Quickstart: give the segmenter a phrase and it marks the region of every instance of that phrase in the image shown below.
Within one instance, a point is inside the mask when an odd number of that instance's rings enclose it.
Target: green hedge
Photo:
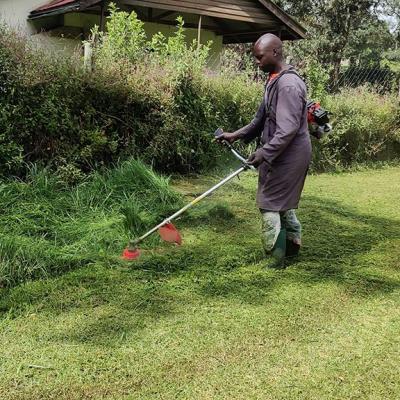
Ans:
[[[249,84],[241,78],[236,79],[233,87],[227,78],[204,77],[189,70],[172,79],[155,67],[150,72],[146,65],[133,67],[119,63],[98,68],[92,73],[85,72],[80,66],[80,60],[50,59],[38,50],[28,50],[24,41],[3,30],[0,34],[0,87],[3,94],[0,99],[0,173],[4,175],[13,174],[23,174],[26,163],[39,162],[57,169],[72,177],[79,174],[130,156],[138,157],[159,170],[184,172],[195,171],[208,166],[215,161],[218,150],[216,145],[211,141],[211,133],[219,126],[232,130],[249,120],[256,106],[261,90],[256,84]]]
[[[314,146],[314,157],[313,168],[320,171],[335,170],[351,167],[356,164],[368,164],[379,161],[388,161],[400,158],[400,116],[398,99],[392,96],[382,96],[364,86],[356,89],[347,89],[338,94],[326,96],[324,105],[332,112],[331,118],[334,129],[330,135]]]
[[[84,72],[79,59],[50,59],[38,50],[29,50],[25,41],[3,28],[0,33],[0,175],[25,175],[26,164],[40,163],[56,170],[63,179],[71,182],[80,180],[86,172],[132,156],[139,158],[161,171],[172,172],[198,171],[215,163],[221,151],[211,140],[211,133],[220,126],[229,131],[242,126],[250,121],[256,110],[263,90],[262,86],[243,76],[220,75],[207,76],[189,67],[173,75],[162,66],[147,64],[111,63],[100,65],[92,73]],[[396,99],[377,95],[364,88],[324,97],[324,104],[333,114],[334,133],[328,138],[315,145],[313,169],[321,171],[347,167],[355,163],[398,158],[400,154],[398,104]]]

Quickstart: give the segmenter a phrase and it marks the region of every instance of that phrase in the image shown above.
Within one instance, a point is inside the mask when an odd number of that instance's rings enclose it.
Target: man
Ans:
[[[258,67],[269,75],[263,99],[254,119],[246,126],[232,133],[225,133],[219,137],[219,141],[226,140],[232,143],[239,139],[248,142],[256,138],[260,139],[260,147],[248,158],[248,163],[258,168],[259,172],[257,203],[262,215],[262,236],[265,252],[272,255],[273,259],[269,267],[280,268],[284,267],[285,258],[298,255],[301,243],[301,226],[294,211],[298,205],[311,158],[311,143],[308,130],[306,101],[307,95],[305,84],[290,65],[284,64],[282,52],[282,42],[278,37],[272,34],[265,34],[254,45],[253,53]]]

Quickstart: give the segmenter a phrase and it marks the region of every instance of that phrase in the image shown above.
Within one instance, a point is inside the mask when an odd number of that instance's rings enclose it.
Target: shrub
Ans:
[[[137,14],[134,12],[129,13],[124,11],[119,11],[113,2],[109,6],[110,16],[107,25],[107,34],[99,33],[96,27],[93,36],[95,38],[100,35],[101,45],[97,50],[98,57],[109,62],[124,60],[135,63],[142,59],[145,51],[146,43],[146,35],[143,27],[144,23],[137,18]]]
[[[134,15],[114,10],[109,21],[109,35],[102,35],[96,51],[96,69],[94,74],[85,71],[72,59],[51,59],[37,49],[30,49],[25,40],[8,31],[0,31],[0,56],[3,60],[0,87],[12,87],[8,96],[2,96],[3,107],[0,116],[0,175],[23,175],[26,163],[38,162],[58,171],[64,181],[77,182],[83,173],[131,156],[139,157],[160,171],[197,171],[214,163],[220,150],[212,141],[211,133],[219,126],[232,130],[251,118],[257,101],[250,106],[260,91],[256,84],[249,85],[241,76],[232,82],[225,78],[209,78],[202,74],[208,52],[208,46],[186,45],[183,22],[179,18],[176,34],[168,39],[158,34],[145,44],[147,51],[138,51],[144,42],[141,24]],[[18,65],[18,72],[10,75],[6,73],[8,65]],[[125,52],[115,52],[120,46],[126,48]]]
[[[246,124],[252,119],[262,95],[263,85],[254,81],[248,71],[240,74],[226,67],[220,75],[204,74],[209,47],[186,43],[183,19],[178,19],[176,33],[170,39],[158,34],[150,38],[145,38],[142,24],[136,15],[118,11],[114,6],[108,24],[108,35],[101,34],[95,49],[95,73],[88,73],[74,57],[51,59],[39,50],[30,48],[26,40],[4,28],[0,29],[0,174],[24,176],[26,164],[39,163],[55,171],[64,182],[77,183],[89,172],[133,156],[161,171],[173,172],[195,172],[214,165],[220,155],[220,150],[212,141],[211,133],[219,127],[232,131]],[[366,89],[327,96],[325,90],[327,74],[319,65],[311,62],[306,65],[305,75],[309,83],[311,97],[321,101],[333,114],[334,133],[322,142],[315,144],[314,169],[321,170],[346,167],[352,163],[395,158],[399,154],[396,100],[388,97],[381,97]]]
[[[327,95],[327,89],[329,77],[329,72],[320,64],[313,59],[307,61],[301,73],[304,75],[308,88],[308,94],[309,98],[315,101],[324,102]]]
[[[348,167],[356,163],[364,163],[394,159],[400,156],[400,131],[397,99],[390,96],[382,96],[365,87],[355,89],[347,89],[338,94],[327,96],[325,104],[332,114],[333,133],[315,146],[314,157],[314,169],[319,170],[329,170]]]

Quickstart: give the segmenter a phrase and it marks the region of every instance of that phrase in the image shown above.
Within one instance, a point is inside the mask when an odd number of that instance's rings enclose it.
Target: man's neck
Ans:
[[[272,70],[271,73],[272,74],[278,74],[284,70],[285,68],[286,70],[286,64],[282,61],[283,62],[278,62],[274,68],[273,72]]]

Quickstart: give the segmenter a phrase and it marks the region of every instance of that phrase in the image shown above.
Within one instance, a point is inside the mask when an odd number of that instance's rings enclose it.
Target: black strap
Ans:
[[[278,77],[274,79],[269,88],[268,87],[269,80],[266,85],[266,93],[268,89],[270,94],[268,97],[266,107],[266,120],[270,119],[270,111],[274,96],[275,95],[277,90],[276,87],[277,83],[281,77],[287,74],[293,74],[297,76],[304,82],[306,82],[304,80],[297,72],[293,67],[290,68],[280,73]],[[260,147],[262,134],[257,138],[257,147]],[[272,89],[275,89],[273,93]],[[265,96],[267,93],[263,95]]]
[[[290,68],[284,71],[276,78],[274,80],[271,84],[269,88],[268,87],[268,81],[266,85],[266,89],[269,93],[266,106],[266,113],[268,120],[270,116],[270,111],[274,96],[276,93],[277,89],[276,87],[278,82],[282,77],[283,76],[287,74],[293,74],[297,76],[302,80],[304,81],[304,80],[297,72],[293,67]],[[272,89],[275,89],[273,93]]]

